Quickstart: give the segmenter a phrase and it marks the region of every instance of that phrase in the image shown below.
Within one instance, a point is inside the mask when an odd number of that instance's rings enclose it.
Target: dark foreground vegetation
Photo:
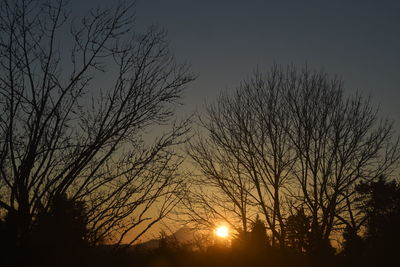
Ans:
[[[181,244],[176,241],[163,238],[159,240],[157,249],[145,249],[138,246],[127,247],[111,245],[91,244],[87,238],[86,219],[83,205],[69,200],[66,196],[56,200],[50,213],[42,214],[35,224],[28,243],[15,245],[13,235],[15,228],[11,214],[1,221],[0,228],[2,260],[2,266],[161,266],[318,266],[391,266],[397,258],[397,252],[399,248],[400,230],[398,226],[400,222],[400,185],[396,182],[388,182],[382,178],[375,182],[361,184],[357,187],[358,203],[367,214],[362,235],[356,234],[354,230],[347,227],[342,236],[342,247],[335,249],[328,244],[319,247],[311,246],[309,227],[299,226],[298,233],[304,233],[304,237],[297,239],[302,241],[302,249],[296,241],[285,247],[278,248],[271,246],[270,237],[267,236],[265,224],[259,219],[252,225],[250,232],[237,234],[229,243],[215,243],[201,247],[194,244]]]

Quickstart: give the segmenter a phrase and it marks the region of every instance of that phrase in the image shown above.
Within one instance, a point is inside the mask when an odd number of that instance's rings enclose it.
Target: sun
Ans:
[[[221,226],[217,228],[216,227],[215,234],[219,237],[224,238],[228,237],[229,233],[229,231],[227,227],[225,226]]]

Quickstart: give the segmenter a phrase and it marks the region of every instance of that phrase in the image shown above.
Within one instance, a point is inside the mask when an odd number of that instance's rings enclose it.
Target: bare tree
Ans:
[[[250,214],[261,212],[264,216],[272,235],[272,242],[279,240],[280,244],[284,245],[284,208],[282,204],[285,188],[289,182],[289,175],[293,162],[293,158],[285,129],[289,121],[282,96],[284,92],[281,85],[283,77],[277,70],[264,77],[257,72],[253,78],[243,82],[236,92],[231,95],[222,94],[215,105],[209,106],[206,112],[208,117],[201,122],[209,138],[201,138],[191,143],[190,156],[200,168],[205,180],[204,184],[216,188],[231,201],[240,212],[243,222],[250,219]],[[252,212],[248,212],[241,207],[252,210]],[[243,226],[244,230],[248,229]]]
[[[249,212],[251,212],[251,208],[249,204],[249,193],[251,184],[241,175],[245,175],[239,163],[232,157],[226,155],[226,151],[219,149],[212,143],[199,136],[198,142],[191,143],[189,154],[200,166],[202,174],[192,174],[192,185],[191,190],[186,191],[188,194],[183,202],[184,206],[184,213],[190,217],[192,221],[196,221],[201,225],[213,226],[221,221],[229,223],[230,227],[240,229],[236,226],[240,225],[241,230],[248,231]]]
[[[287,217],[297,209],[304,210],[304,216],[310,217],[310,249],[327,244],[334,230],[346,223],[359,228],[361,217],[353,202],[355,192],[354,188],[359,182],[374,179],[383,174],[390,174],[399,158],[398,140],[393,140],[392,124],[387,121],[378,121],[377,111],[373,109],[369,101],[358,95],[345,97],[342,87],[342,82],[323,73],[313,72],[306,68],[299,71],[292,67],[285,69],[275,66],[265,76],[257,73],[250,79],[244,81],[233,94],[223,94],[216,103],[208,108],[201,124],[206,136],[191,143],[190,154],[203,176],[205,188],[210,187],[210,191],[216,190],[234,203],[242,201],[241,194],[233,191],[229,184],[242,185],[246,196],[246,204],[234,205],[256,208],[263,213],[268,227],[272,234],[272,245],[278,239],[280,246],[285,246]],[[241,217],[250,213],[241,213]]]
[[[0,213],[15,221],[15,243],[22,245],[27,242],[30,230],[39,210],[48,209],[54,197],[66,194],[73,200],[85,201],[92,242],[111,238],[115,241],[132,243],[170,211],[179,199],[179,188],[183,183],[178,167],[183,159],[171,149],[184,141],[189,124],[188,120],[174,122],[172,127],[167,127],[174,114],[174,106],[180,98],[185,85],[193,79],[186,66],[176,64],[169,51],[164,32],[152,27],[144,33],[133,32],[132,5],[120,4],[111,9],[93,10],[78,23],[69,16],[67,4],[62,1],[23,0],[13,1],[2,0],[0,6],[0,103],[1,110],[0,131]],[[153,140],[145,136],[154,127],[161,135]]]
[[[356,192],[355,186],[361,182],[374,180],[383,175],[390,175],[399,159],[399,140],[393,140],[392,124],[384,120],[378,120],[377,110],[373,108],[369,100],[357,95],[345,97],[342,82],[338,79],[329,77],[323,73],[312,72],[305,69],[298,72],[291,70],[287,75],[290,86],[287,93],[288,111],[291,115],[291,122],[288,132],[291,138],[291,142],[296,152],[296,162],[292,173],[295,178],[300,189],[300,202],[306,206],[308,213],[311,217],[311,249],[316,249],[328,241],[333,231],[342,224],[350,226],[354,229],[359,229],[361,221],[360,210],[355,209],[354,200]]]

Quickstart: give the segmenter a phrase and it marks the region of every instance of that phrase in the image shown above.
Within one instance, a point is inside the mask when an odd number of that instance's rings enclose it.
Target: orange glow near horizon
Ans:
[[[215,233],[218,237],[225,238],[227,238],[229,234],[229,229],[225,226],[221,226],[217,228],[216,227]]]

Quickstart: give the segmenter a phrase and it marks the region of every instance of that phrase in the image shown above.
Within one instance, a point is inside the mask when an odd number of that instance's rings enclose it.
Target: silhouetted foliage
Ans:
[[[16,226],[17,221],[15,218],[16,214],[12,212],[8,212],[4,217],[0,219],[0,249],[2,256],[0,260],[1,265],[1,261],[5,266],[12,266],[11,262],[12,264],[16,260],[15,256],[17,252],[17,247],[18,247],[16,242],[17,240],[16,236],[17,232],[17,224]]]
[[[88,252],[89,244],[87,225],[88,219],[86,210],[83,202],[70,199],[65,195],[55,197],[52,202],[48,211],[42,210],[38,215],[34,223],[30,243],[30,250],[32,257],[32,261],[36,261],[39,265],[46,266],[52,266],[55,264],[59,266],[84,265],[84,258]]]
[[[384,239],[390,237],[395,237],[400,221],[400,185],[395,181],[390,182],[381,177],[380,177],[378,181],[369,183],[362,183],[357,188],[358,193],[361,194],[363,203],[363,210],[365,211],[367,219],[367,239],[374,240]]]
[[[88,243],[88,233],[87,226],[88,220],[87,213],[84,202],[71,200],[65,194],[54,198],[49,210],[50,211],[40,211],[34,224],[34,234],[33,238],[35,243],[40,242],[54,246],[58,243],[70,248]]]
[[[249,236],[248,245],[250,250],[265,250],[269,244],[269,240],[266,231],[266,227],[263,221],[257,216],[255,221],[253,222]]]
[[[311,230],[310,222],[310,218],[305,215],[303,207],[298,210],[296,214],[289,216],[286,222],[286,227],[288,243],[288,246],[294,248],[300,252],[306,251],[309,247],[310,239],[309,241],[310,235],[310,228]]]
[[[392,266],[398,257],[398,251],[400,236],[400,231],[399,227],[400,221],[400,184],[396,181],[388,181],[384,176],[380,176],[377,180],[369,182],[360,183],[357,187],[358,199],[358,204],[364,212],[364,222],[363,227],[359,229],[355,229],[348,225],[343,234],[343,250],[341,254],[347,266]]]
[[[367,245],[364,239],[359,235],[357,230],[352,228],[351,226],[347,226],[343,233],[343,251],[341,252],[341,256],[344,257],[344,263],[348,266],[368,266],[368,256]]]
[[[366,216],[366,231],[364,244],[359,244],[367,249],[367,257],[371,266],[393,266],[392,264],[398,260],[398,251],[400,239],[400,186],[398,182],[394,181],[387,181],[384,177],[380,177],[378,181],[360,184],[357,189],[361,196],[362,205]]]
[[[266,227],[263,221],[257,216],[255,220],[251,223],[250,227],[250,231],[246,232],[240,229],[235,237],[232,241],[232,248],[239,251],[246,252],[251,254],[263,252],[270,246],[270,241],[266,231]]]

